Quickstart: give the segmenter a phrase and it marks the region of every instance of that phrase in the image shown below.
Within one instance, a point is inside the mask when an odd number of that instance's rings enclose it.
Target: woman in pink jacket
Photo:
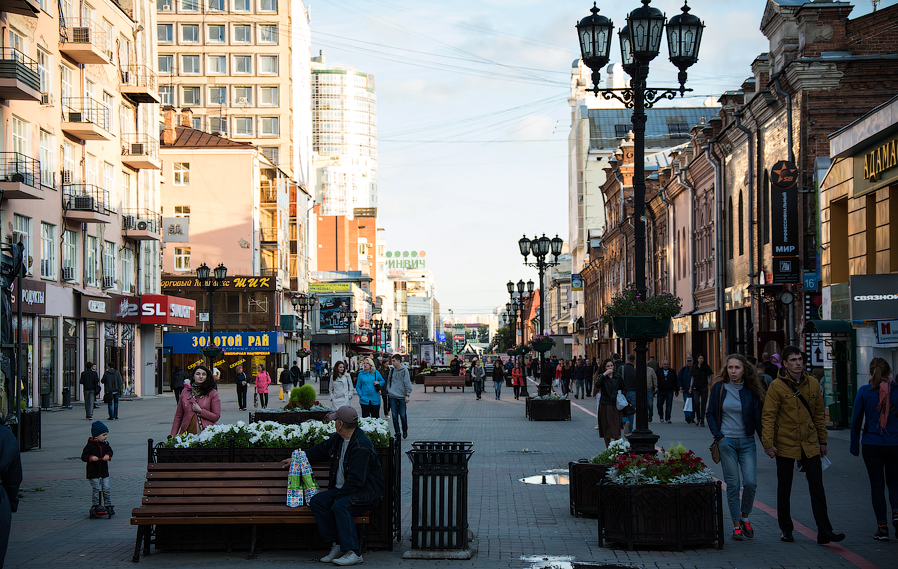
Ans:
[[[261,407],[263,409],[267,408],[268,400],[268,394],[269,390],[268,387],[271,382],[271,378],[267,371],[265,371],[264,365],[258,365],[258,371],[256,375],[255,390],[259,395]]]
[[[192,372],[191,381],[191,387],[183,389],[180,396],[171,431],[171,436],[183,433],[199,434],[203,429],[216,423],[220,418],[220,400],[215,382],[208,368],[199,364]]]

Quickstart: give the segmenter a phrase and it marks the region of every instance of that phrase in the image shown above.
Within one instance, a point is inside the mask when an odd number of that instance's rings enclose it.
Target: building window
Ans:
[[[269,74],[269,75],[278,73],[278,56],[274,55],[274,56],[259,56],[260,70],[260,74]]]
[[[103,256],[103,265],[104,287],[109,288],[114,288],[112,287],[107,287],[108,281],[112,281],[114,283],[116,276],[116,259],[115,255],[116,251],[116,244],[109,241],[104,241]]]
[[[210,87],[209,90],[209,105],[227,105],[227,100],[226,96],[227,88],[225,87]]]
[[[263,24],[258,25],[259,35],[259,42],[267,44],[278,44],[278,30],[277,25]]]
[[[133,207],[131,199],[131,175],[123,170],[121,173],[121,202],[123,208],[129,208]]]
[[[234,56],[234,74],[253,74],[252,60],[252,56]]]
[[[64,142],[62,146],[62,178],[60,182],[61,185],[74,183],[75,179],[75,164],[74,157],[75,151],[74,146],[67,142]]]
[[[267,106],[279,106],[279,98],[278,87],[260,87],[260,105]]]
[[[203,130],[202,126],[202,122],[203,118],[200,116],[195,116],[191,118],[192,128],[196,129],[197,130]]]
[[[172,11],[173,0],[157,0],[156,5],[157,3],[157,11]]]
[[[28,134],[28,123],[13,115],[12,120],[12,151],[25,155],[29,155]]]
[[[180,162],[182,163],[175,162],[173,165],[173,181],[174,185],[185,186],[189,185],[189,170],[190,166],[189,163]],[[177,206],[176,211],[177,213]]]
[[[242,24],[240,25],[234,25],[233,34],[233,43],[252,43],[252,29],[251,25],[246,25]]]
[[[262,117],[260,120],[260,135],[265,136],[275,136],[279,135],[279,117]]]
[[[199,25],[195,24],[181,24],[181,33],[182,31],[181,43],[199,43]]]
[[[46,279],[56,279],[56,226],[41,222],[41,248],[40,277]]]
[[[199,87],[184,87],[182,90],[182,104],[186,106],[193,105],[200,105],[201,96]]]
[[[159,93],[162,106],[163,105],[174,105],[173,94],[173,90],[171,86],[159,86]]]
[[[112,95],[104,91],[102,96],[103,106],[102,112],[103,112],[106,124],[106,130],[110,132],[114,132],[114,117],[112,113],[114,103],[114,99]]]
[[[173,42],[173,24],[157,24],[157,38],[159,43],[169,43]]]
[[[614,125],[615,131],[615,138],[625,138],[630,130],[632,125]]]
[[[61,64],[60,68],[61,90],[62,103],[66,104],[65,100],[73,96],[74,92],[73,89],[72,76],[73,70],[67,66]]]
[[[210,132],[214,133],[218,132],[223,134],[227,134],[227,119],[210,117]]]
[[[77,276],[77,235],[75,231],[67,230],[64,231],[62,253],[62,266],[65,268],[70,268],[73,276]],[[76,278],[72,280],[78,280]]]
[[[85,284],[92,286],[97,286],[98,268],[98,259],[99,255],[98,246],[98,239],[93,236],[88,236],[87,239],[86,262],[86,275]]]
[[[38,65],[39,82],[40,86],[39,89],[41,93],[50,93],[52,88],[50,82],[51,56],[45,51],[38,49],[37,55],[38,57],[37,61]]]
[[[208,0],[208,11],[224,11],[224,0]]]
[[[669,133],[671,138],[688,138],[690,135],[690,130],[687,123],[668,123],[668,127]]]
[[[181,0],[180,5],[180,11],[185,12],[195,12],[199,11],[199,5],[198,0]]]
[[[270,160],[273,164],[278,165],[279,155],[279,147],[262,147],[261,150],[263,155]]]
[[[738,201],[738,250],[740,256],[744,254],[744,207],[743,192],[740,191]]]
[[[207,30],[208,43],[225,43],[225,25],[208,25]]]
[[[174,250],[174,270],[190,270],[190,247],[176,247]]]
[[[127,293],[135,293],[134,281],[134,251],[130,248],[125,247],[121,252],[122,268],[121,278],[122,288],[122,292]]]
[[[173,59],[173,55],[161,55],[157,57],[158,63],[159,73],[164,74],[172,74]]]
[[[103,189],[107,195],[107,207],[111,207],[117,205],[117,201],[114,196],[115,190],[115,170],[112,164],[104,162],[103,165]]]
[[[211,56],[207,56],[208,74],[226,74],[226,56]]]
[[[174,206],[174,216],[176,217],[189,219],[190,215],[190,206]]]
[[[259,7],[259,11],[264,12],[277,12],[277,0],[260,0]]]
[[[235,103],[242,105],[247,105],[252,106],[253,102],[253,88],[248,86],[242,87],[235,87]]]
[[[54,187],[55,159],[55,139],[53,135],[41,129],[40,134],[40,156],[39,156],[41,171],[41,184],[50,187]]]
[[[771,196],[769,176],[769,172],[765,170],[763,180],[763,185],[761,195],[761,213],[760,211],[761,230],[763,237],[763,243],[767,245],[770,241],[770,208]],[[898,249],[894,252],[898,253]]]
[[[250,117],[239,117],[235,119],[235,135],[242,135],[251,136],[253,133],[253,119]]]
[[[734,256],[734,228],[736,221],[734,213],[732,197],[728,197],[728,210],[730,218],[728,225],[728,257],[731,261]]]
[[[233,0],[234,12],[250,12],[250,0]]]
[[[27,271],[30,275],[32,272],[28,260],[32,255],[33,251],[32,246],[32,219],[18,214],[14,214],[14,224],[13,228],[14,232],[13,239],[13,243],[17,243],[21,242],[24,247],[23,253]]]

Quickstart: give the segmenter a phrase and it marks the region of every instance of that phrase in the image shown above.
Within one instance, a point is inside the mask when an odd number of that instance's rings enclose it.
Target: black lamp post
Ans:
[[[294,308],[299,310],[300,320],[300,350],[304,349],[304,336],[306,317],[307,313],[311,311],[317,303],[317,297],[313,295],[299,294],[291,297],[291,302]],[[305,380],[304,371],[304,357],[299,357],[302,382]]]
[[[512,281],[507,282],[507,287],[510,297],[510,302],[506,305],[511,315],[512,327],[516,330],[516,323],[519,322],[521,326],[521,337],[523,343],[525,319],[524,311],[525,307],[524,292],[526,286],[527,294],[532,294],[534,290],[534,283],[531,279],[525,284],[523,280],[519,280],[516,284]],[[523,379],[523,388],[520,394],[526,397],[529,396],[527,381],[527,376],[524,364],[524,354],[519,355],[519,364]],[[519,311],[520,315],[516,315]]]
[[[600,93],[605,100],[617,99],[633,110],[632,121],[634,140],[633,212],[635,260],[635,285],[640,299],[646,296],[645,212],[645,173],[644,169],[646,110],[662,99],[672,99],[691,90],[685,87],[687,76],[686,70],[697,61],[704,24],[696,16],[689,14],[690,7],[685,2],[681,13],[667,21],[663,13],[650,5],[651,0],[642,0],[642,6],[635,9],[627,16],[627,24],[619,33],[622,61],[625,72],[631,76],[631,87],[619,89],[603,89],[599,87],[601,69],[608,63],[613,25],[608,18],[598,15],[599,9],[594,5],[592,13],[577,24],[582,60],[592,70],[593,92],[597,97]],[[646,341],[636,341],[637,392],[636,397],[636,430],[629,436],[634,452],[654,454],[658,437],[648,429],[646,390],[646,354],[648,350]],[[670,61],[679,69],[678,80],[681,85],[677,88],[658,88],[646,86],[650,62],[659,54],[663,32],[666,26]]]
[[[375,352],[379,351],[380,342],[381,338],[381,334],[384,324],[382,320],[375,318],[372,322],[372,328],[374,332],[374,346]]]
[[[209,300],[209,343],[202,351],[203,355],[211,361],[214,358],[221,354],[222,350],[215,345],[214,340],[214,323],[213,296],[214,292],[223,286],[223,282],[227,277],[227,268],[221,263],[212,271],[204,262],[196,271],[200,286],[208,292]],[[210,272],[214,276],[210,281]]]

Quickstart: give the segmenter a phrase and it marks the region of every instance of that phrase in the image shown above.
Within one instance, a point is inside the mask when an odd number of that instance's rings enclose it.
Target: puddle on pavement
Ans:
[[[570,481],[569,476],[558,474],[542,474],[540,475],[532,476],[519,479],[519,481],[529,484],[540,485],[569,485]]]

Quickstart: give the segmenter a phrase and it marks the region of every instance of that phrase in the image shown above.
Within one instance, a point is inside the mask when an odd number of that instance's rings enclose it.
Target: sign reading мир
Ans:
[[[783,160],[775,163],[770,171],[771,193],[771,205],[772,251],[774,257],[792,257],[798,255],[799,251],[798,218],[798,170],[793,162]]]

